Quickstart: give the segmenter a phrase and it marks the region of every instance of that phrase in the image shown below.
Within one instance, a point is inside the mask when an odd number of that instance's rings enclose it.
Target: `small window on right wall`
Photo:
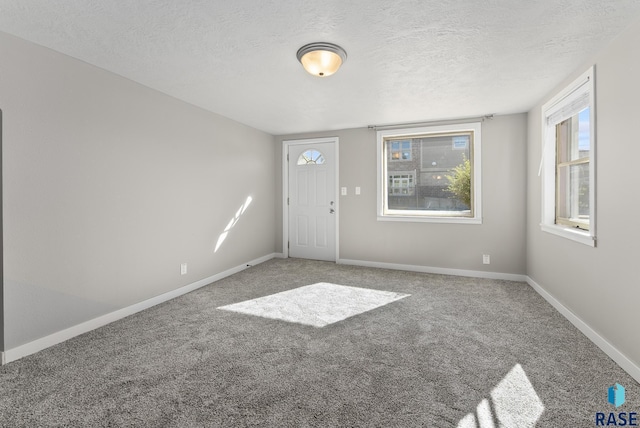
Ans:
[[[592,67],[542,107],[543,149],[540,171],[542,178],[542,230],[595,247],[595,112],[594,67]]]

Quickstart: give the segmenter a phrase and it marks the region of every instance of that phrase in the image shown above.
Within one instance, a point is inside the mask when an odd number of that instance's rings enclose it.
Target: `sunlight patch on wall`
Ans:
[[[246,200],[240,207],[237,211],[235,215],[229,222],[222,233],[220,234],[218,238],[215,246],[214,253],[217,252],[227,237],[232,228],[235,226],[242,215],[246,210],[252,201],[252,197],[248,196]]]

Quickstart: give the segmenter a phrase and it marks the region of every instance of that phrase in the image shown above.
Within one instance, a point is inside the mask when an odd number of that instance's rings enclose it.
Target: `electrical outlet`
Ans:
[[[180,267],[180,271],[181,275],[183,275],[187,274],[187,263],[182,263]]]
[[[490,255],[486,254],[484,254],[483,257],[483,264],[490,264]]]
[[[355,195],[360,195],[361,193],[361,187],[355,187]]]
[[[341,194],[342,196],[346,196],[347,194],[347,187],[341,187]]]

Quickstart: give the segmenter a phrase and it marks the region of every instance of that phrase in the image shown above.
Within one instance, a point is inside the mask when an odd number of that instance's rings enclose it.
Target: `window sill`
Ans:
[[[541,224],[541,230],[545,232],[549,233],[569,239],[583,244],[588,246],[595,247],[596,245],[596,238],[590,235],[589,231],[578,230],[574,228],[570,228],[562,226],[545,224]]]
[[[467,224],[482,224],[482,219],[474,217],[467,217],[447,215],[445,211],[440,215],[420,216],[398,215],[377,215],[377,221],[402,222],[412,222],[435,223]]]

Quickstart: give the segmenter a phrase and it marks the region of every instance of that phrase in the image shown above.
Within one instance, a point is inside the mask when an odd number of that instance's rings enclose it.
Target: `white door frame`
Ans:
[[[283,257],[288,259],[289,255],[288,241],[289,243],[289,208],[288,204],[289,184],[289,162],[287,158],[289,153],[289,147],[293,145],[302,145],[324,143],[333,143],[335,148],[335,205],[336,209],[335,224],[335,261],[339,261],[339,223],[340,205],[339,201],[340,197],[339,186],[339,137],[322,137],[318,138],[293,140],[283,140],[282,166],[283,186],[283,212],[283,239],[282,243],[283,249]]]

